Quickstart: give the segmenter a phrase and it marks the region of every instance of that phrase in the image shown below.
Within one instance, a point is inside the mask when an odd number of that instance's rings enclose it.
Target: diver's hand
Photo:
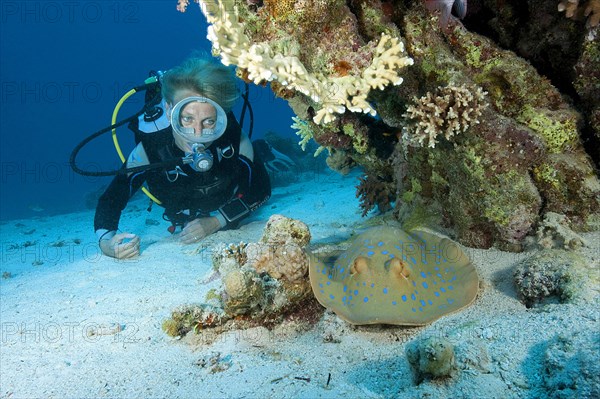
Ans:
[[[203,239],[209,235],[214,233],[220,229],[221,225],[219,221],[216,217],[207,217],[195,219],[187,224],[182,230],[180,237],[181,242],[184,244],[190,244],[195,243]]]
[[[137,235],[130,233],[119,233],[121,234],[116,234],[110,239],[101,240],[99,244],[103,253],[108,256],[119,259],[129,259],[138,256],[140,252],[140,239]]]

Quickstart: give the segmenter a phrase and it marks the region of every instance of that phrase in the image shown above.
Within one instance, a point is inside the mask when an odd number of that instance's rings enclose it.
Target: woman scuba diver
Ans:
[[[231,110],[239,95],[233,73],[225,66],[205,58],[190,58],[180,65],[164,73],[160,78],[162,99],[156,106],[158,117],[146,118],[143,114],[128,125],[136,134],[138,144],[130,154],[123,168],[134,172],[118,173],[100,198],[95,212],[94,225],[102,252],[106,255],[121,259],[134,257],[140,254],[140,237],[132,232],[117,232],[121,213],[134,193],[145,183],[164,208],[164,218],[172,223],[169,229],[173,234],[180,227],[180,241],[185,244],[194,243],[219,230],[237,227],[240,221],[270,198],[271,188],[268,172],[248,136],[241,129]],[[163,167],[146,169],[137,167],[153,164],[166,164],[173,159],[179,159],[183,162]]]

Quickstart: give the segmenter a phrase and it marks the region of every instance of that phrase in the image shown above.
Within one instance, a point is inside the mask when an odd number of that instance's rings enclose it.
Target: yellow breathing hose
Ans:
[[[120,109],[123,103],[131,96],[137,92],[136,89],[132,89],[123,95],[116,105],[112,115],[111,125],[116,124],[117,116]],[[124,163],[126,163],[126,159],[121,150],[117,137],[116,132],[116,128],[112,128],[112,137],[115,148],[120,159]],[[144,194],[157,204],[160,205],[161,201],[151,194],[146,187],[141,187]]]

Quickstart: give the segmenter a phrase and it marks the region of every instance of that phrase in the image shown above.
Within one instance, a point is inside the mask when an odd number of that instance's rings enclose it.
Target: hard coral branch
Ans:
[[[390,84],[398,85],[403,81],[399,74],[400,69],[413,64],[412,58],[405,56],[403,43],[396,37],[383,33],[373,52],[371,63],[358,74],[348,74],[344,76],[337,76],[316,72],[311,73],[295,54],[275,51],[269,42],[252,42],[245,32],[245,26],[240,21],[239,9],[235,2],[230,0],[212,1],[199,0],[199,4],[210,25],[208,29],[208,39],[213,43],[213,53],[220,56],[224,65],[232,64],[247,71],[247,78],[257,84],[276,81],[287,88],[307,96],[320,107],[312,119],[317,124],[325,124],[335,121],[338,114],[342,114],[346,111],[368,113],[375,116],[376,112],[367,100],[367,96],[372,89],[382,89]]]
[[[433,148],[438,141],[438,136],[443,136],[446,140],[450,140],[456,135],[467,130],[471,125],[479,123],[479,118],[483,109],[488,105],[484,103],[486,93],[480,87],[474,88],[463,86],[448,86],[439,88],[435,93],[428,92],[424,97],[413,99],[414,105],[410,105],[404,115],[410,122],[403,128],[403,138],[407,144],[418,146],[427,146]]]
[[[589,29],[598,26],[600,22],[600,0],[589,0],[581,4],[580,5],[580,0],[560,0],[558,6],[558,12],[565,12],[565,17],[575,20],[582,20],[587,17],[586,25]]]

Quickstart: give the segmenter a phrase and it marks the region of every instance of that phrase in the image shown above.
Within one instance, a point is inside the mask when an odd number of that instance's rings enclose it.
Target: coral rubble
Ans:
[[[281,320],[292,311],[302,306],[311,307],[312,297],[310,284],[307,277],[308,269],[308,257],[304,250],[311,238],[308,227],[303,222],[274,214],[268,221],[261,239],[257,243],[219,244],[213,250],[213,267],[221,278],[221,289],[209,291],[205,303],[199,304],[184,305],[174,310],[170,318],[163,323],[163,330],[174,337],[184,335],[191,331],[199,332],[207,328],[219,328],[223,330],[259,325],[271,325]]]
[[[454,347],[447,339],[440,337],[429,337],[411,343],[406,346],[406,355],[410,365],[411,365],[416,382],[420,383],[427,378],[439,379],[449,377],[454,372],[456,367]]]
[[[514,274],[514,280],[519,295],[528,307],[541,303],[545,303],[554,300],[560,302],[574,302],[591,296],[596,285],[600,282],[597,274],[579,254],[561,250],[552,249],[541,251],[527,258],[516,267]]]
[[[575,250],[587,245],[586,241],[578,234],[571,230],[570,226],[570,222],[566,216],[557,214],[549,211],[544,217],[543,221],[538,226],[536,234],[538,246],[548,249],[555,248],[567,250]]]

